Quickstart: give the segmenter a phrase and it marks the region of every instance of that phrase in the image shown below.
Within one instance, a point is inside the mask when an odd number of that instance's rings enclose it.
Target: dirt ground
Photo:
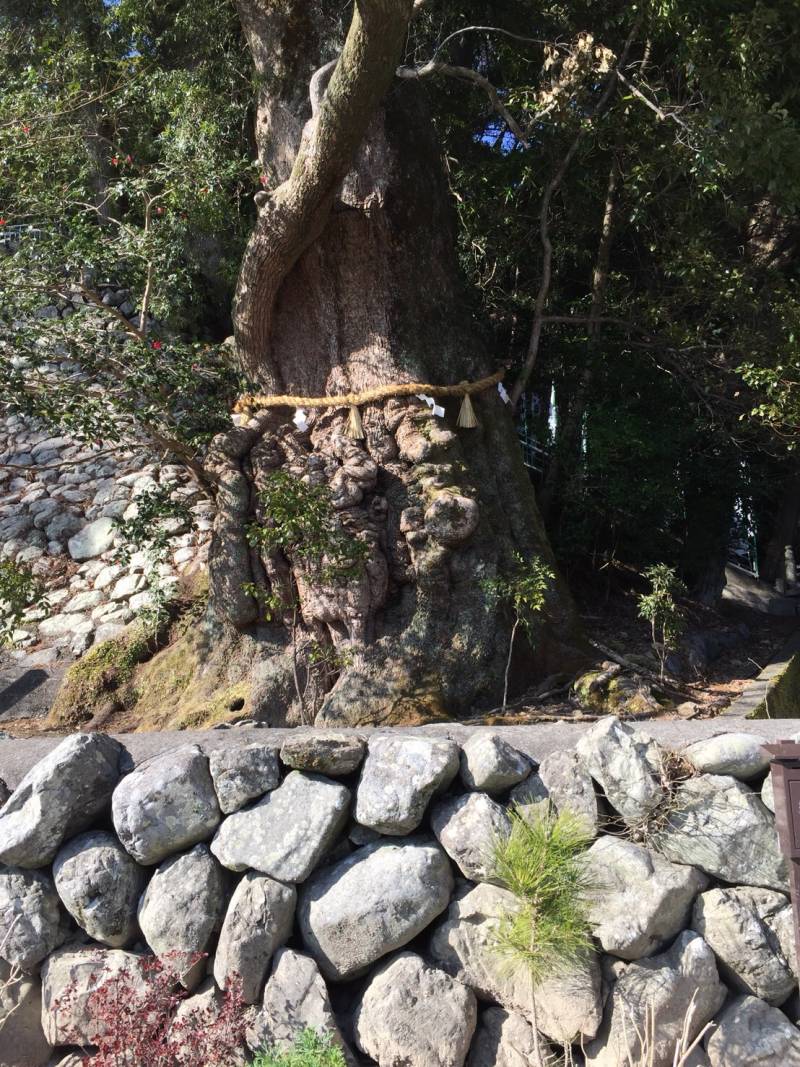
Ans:
[[[683,605],[687,613],[689,632],[731,637],[733,643],[707,666],[704,674],[678,681],[669,705],[656,718],[677,718],[675,707],[680,702],[697,705],[691,718],[708,718],[718,716],[762,670],[798,628],[798,620],[768,615],[725,601],[719,610],[711,611],[687,600]],[[589,640],[656,674],[658,670],[658,661],[650,643],[649,625],[639,615],[635,591],[616,590],[613,594],[582,605],[581,616]],[[559,678],[544,696],[534,690],[523,699],[511,701],[507,710],[482,711],[466,718],[466,722],[477,725],[510,725],[554,721],[590,722],[599,717],[598,713],[581,707],[571,698],[570,679]],[[43,718],[24,718],[0,722],[0,732],[15,737],[37,737],[50,735]],[[120,709],[100,728],[110,731],[124,732],[137,730],[136,714]],[[607,659],[598,649],[597,664]]]

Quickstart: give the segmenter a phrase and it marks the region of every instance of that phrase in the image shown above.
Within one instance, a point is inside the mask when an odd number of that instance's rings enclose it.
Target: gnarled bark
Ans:
[[[476,399],[479,429],[454,431],[458,401],[446,402],[447,418],[439,421],[415,398],[364,405],[364,441],[347,437],[345,413],[334,408],[310,411],[308,430],[298,431],[288,410],[269,410],[216,442],[211,458],[219,485],[219,511],[210,561],[213,617],[258,636],[256,601],[244,590],[247,584],[296,593],[300,609],[284,619],[285,653],[274,657],[274,626],[269,631],[270,666],[258,662],[248,712],[266,716],[290,672],[320,723],[422,721],[498,702],[511,630],[510,614],[487,590],[487,581],[514,568],[515,554],[551,558],[507,410],[495,391]],[[391,81],[411,3],[358,3],[347,41],[318,107],[326,75],[324,44],[317,38],[310,98],[301,103],[291,79],[277,80],[261,98],[258,130],[284,132],[259,144],[264,165],[289,175],[261,212],[243,264],[236,304],[237,341],[243,362],[266,389],[303,395],[334,395],[395,382],[422,380],[451,383],[483,376],[491,370],[459,282],[451,216],[440,154],[419,85]],[[329,488],[338,523],[369,546],[366,563],[354,577],[325,584],[297,558],[256,554],[246,543],[245,528],[252,519],[266,521],[257,490],[276,469]],[[555,583],[534,653],[543,669],[582,658],[570,597]],[[297,57],[274,54],[275,41],[289,41],[290,20],[274,25],[271,54],[261,35],[270,18],[295,6],[239,1],[258,67],[297,71]],[[311,644],[331,651],[335,672],[314,669],[306,653]],[[520,644],[517,686],[530,679],[531,651]],[[303,714],[297,701],[289,719]]]

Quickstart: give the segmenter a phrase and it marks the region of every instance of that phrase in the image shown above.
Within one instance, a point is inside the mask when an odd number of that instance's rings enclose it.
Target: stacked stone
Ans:
[[[99,734],[70,736],[29,772],[0,811],[0,956],[27,975],[11,994],[20,1006],[0,1033],[1,1067],[74,1064],[72,1045],[92,1046],[99,1024],[88,1008],[90,990],[124,976],[134,980],[147,953],[172,962],[189,995],[180,1008],[183,1019],[218,1010],[225,990],[241,979],[250,1047],[287,1047],[306,1026],[330,1032],[350,1063],[388,1067],[542,1067],[561,1061],[567,1049],[584,1067],[625,1067],[638,1062],[649,1011],[655,1019],[651,1067],[669,1067],[687,1015],[690,1039],[712,1024],[688,1062],[695,1067],[799,1067],[797,974],[786,868],[778,847],[773,814],[758,792],[768,764],[757,738],[727,734],[687,748],[679,761],[622,721],[599,721],[571,751],[549,755],[538,765],[489,730],[476,731],[463,746],[427,735],[297,733],[282,744],[232,743],[207,755],[196,745],[184,746],[129,770],[129,756],[115,740]],[[583,958],[535,987],[540,1056],[536,1060],[529,977],[502,967],[494,942],[499,916],[517,905],[514,897],[495,882],[492,844],[509,829],[509,807],[528,813],[543,804],[578,814],[594,841],[583,860],[597,888],[591,899],[593,947]]]
[[[94,643],[116,636],[151,601],[145,572],[151,567],[145,553],[137,552],[126,566],[115,562],[117,536],[112,520],[136,515],[136,497],[159,484],[174,485],[174,493],[192,512],[191,528],[175,522],[167,557],[157,567],[161,587],[167,593],[176,586],[179,576],[205,567],[214,509],[181,465],[156,463],[144,449],[107,451],[99,445],[89,447],[64,436],[55,437],[22,416],[7,416],[0,427],[0,558],[28,565],[43,584],[47,603],[31,606],[14,636],[17,647],[26,650],[35,645],[82,654]]]

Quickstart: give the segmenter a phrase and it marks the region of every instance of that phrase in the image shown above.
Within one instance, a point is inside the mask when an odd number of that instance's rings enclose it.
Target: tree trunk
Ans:
[[[305,699],[294,698],[289,721],[312,717],[323,723],[425,721],[499,703],[513,618],[486,588],[486,582],[513,569],[516,554],[552,560],[507,410],[495,390],[476,398],[479,429],[454,430],[459,401],[448,401],[446,419],[434,418],[418,399],[395,398],[363,406],[364,441],[346,436],[347,409],[312,409],[307,432],[296,429],[289,409],[270,409],[215,442],[210,458],[221,484],[210,563],[212,617],[229,650],[233,627],[248,644],[252,686],[247,712],[280,722],[288,693],[306,690]],[[314,236],[295,257],[277,286],[262,265],[271,252],[272,205],[265,207],[242,269],[237,298],[237,338],[252,376],[267,391],[320,397],[412,380],[448,384],[483,376],[491,370],[458,278],[453,225],[441,158],[419,86],[397,80],[371,115],[349,172],[309,213]],[[321,95],[329,70],[312,79],[315,117],[295,81],[326,59],[316,23],[304,8],[300,24],[271,25],[242,13],[258,69],[274,73],[260,99],[257,129],[264,170],[290,183],[297,172],[297,154],[313,143],[313,125],[328,103]],[[358,576],[327,585],[311,577],[300,560],[278,555],[261,558],[246,544],[245,529],[254,518],[266,522],[257,493],[276,469],[330,488],[337,518],[347,533],[368,542],[369,558]],[[570,597],[556,581],[549,597],[547,620],[529,657],[525,685],[536,660],[541,670],[568,669],[584,656]],[[258,602],[248,593],[248,582],[266,589],[293,588],[300,605],[293,648],[289,628],[258,626]],[[312,641],[336,667],[323,673],[308,661]],[[263,41],[266,28],[287,52],[280,66]]]
[[[785,577],[785,546],[793,546],[796,540],[798,524],[800,520],[800,460],[790,457],[790,466],[779,501],[773,529],[766,548],[762,576],[765,580],[773,582],[777,579]]]
[[[685,476],[685,488],[686,532],[683,556],[683,570],[692,595],[700,602],[709,607],[717,607],[725,585],[725,567],[727,562],[736,493],[736,458],[722,445],[718,448],[709,447],[690,458]]]
[[[547,526],[551,533],[557,528],[565,489],[583,466],[582,439],[585,415],[594,380],[600,322],[604,310],[618,200],[618,188],[621,176],[617,144],[610,167],[605,199],[602,225],[597,257],[592,276],[591,303],[588,326],[585,362],[574,396],[560,427],[540,496],[541,507]]]

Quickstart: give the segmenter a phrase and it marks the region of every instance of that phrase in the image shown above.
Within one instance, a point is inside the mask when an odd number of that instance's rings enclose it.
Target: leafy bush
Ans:
[[[353,576],[368,554],[367,544],[343,529],[333,507],[330,489],[325,485],[311,485],[284,471],[276,471],[269,476],[259,494],[266,518],[265,524],[252,524],[247,531],[248,542],[269,554],[281,549],[291,560],[296,560],[319,572],[323,582]]]
[[[26,609],[38,600],[44,606],[46,602],[43,597],[41,584],[26,566],[6,560],[0,562],[0,646],[10,642],[15,629],[22,618]]]
[[[299,1035],[291,1049],[286,1051],[264,1050],[257,1055],[251,1067],[346,1067],[346,1062],[340,1048],[333,1043],[330,1034],[319,1033],[307,1028]]]
[[[675,645],[686,626],[685,614],[677,603],[675,598],[686,593],[685,587],[676,574],[675,569],[665,564],[658,564],[647,569],[644,574],[651,584],[650,594],[642,594],[639,598],[639,615],[651,623],[651,641],[660,663],[660,675],[663,682],[667,654]]]

